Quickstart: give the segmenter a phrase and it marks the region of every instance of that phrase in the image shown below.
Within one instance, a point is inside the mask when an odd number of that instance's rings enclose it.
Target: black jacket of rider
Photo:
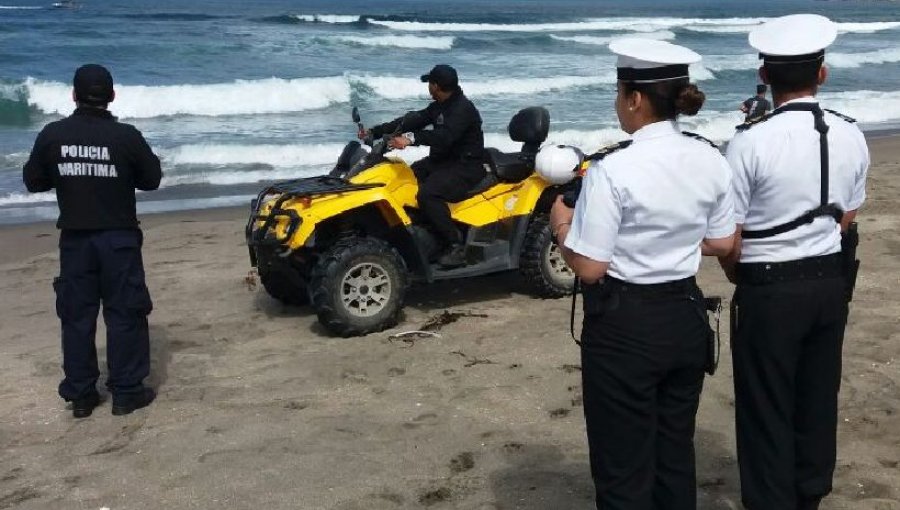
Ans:
[[[79,106],[71,116],[48,124],[38,135],[29,159],[23,167],[23,180],[29,192],[44,192],[55,188],[60,212],[57,227],[61,229],[89,230],[138,228],[134,189],[153,190],[158,188],[162,176],[159,159],[152,151],[139,130],[128,124],[120,123],[106,110]]]
[[[482,118],[474,105],[459,88],[453,95],[443,102],[434,101],[407,121],[405,125],[400,126],[402,117],[372,128],[372,133],[376,138],[399,130],[403,133],[412,132],[414,136],[414,145],[425,145],[430,147],[429,155],[432,163],[461,163],[465,166],[477,164],[480,168],[484,157],[484,138],[482,130]],[[429,125],[434,127],[430,130],[422,129]]]

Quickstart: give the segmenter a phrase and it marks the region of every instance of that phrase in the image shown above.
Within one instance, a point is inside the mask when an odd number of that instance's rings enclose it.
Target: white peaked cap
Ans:
[[[618,56],[617,65],[618,79],[625,81],[638,82],[648,82],[661,81],[688,77],[688,64],[700,62],[701,56],[688,48],[663,41],[637,38],[623,38],[610,42],[609,50]]]
[[[751,31],[749,35],[749,44],[758,51],[765,60],[792,62],[808,61],[819,57],[824,50],[835,41],[838,32],[836,24],[824,16],[812,14],[796,14],[776,18],[762,24]],[[790,57],[802,57],[797,60]]]

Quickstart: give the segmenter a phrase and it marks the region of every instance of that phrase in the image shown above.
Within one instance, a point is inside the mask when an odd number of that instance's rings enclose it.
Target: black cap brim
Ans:
[[[423,74],[425,75],[421,75],[420,79],[422,83],[427,83],[429,82],[431,78],[430,74]]]

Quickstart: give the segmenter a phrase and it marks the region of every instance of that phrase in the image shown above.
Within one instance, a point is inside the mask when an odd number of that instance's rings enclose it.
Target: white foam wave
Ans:
[[[0,196],[0,206],[23,205],[47,202],[48,203],[56,203],[56,192],[26,193],[13,192],[4,196]]]
[[[900,47],[895,47],[870,52],[850,53],[826,53],[826,64],[831,67],[838,68],[855,68],[870,64],[879,64],[900,62]],[[760,66],[761,62],[756,54],[741,54],[739,55],[709,55],[703,57],[703,65],[712,71],[755,69]]]
[[[550,35],[551,38],[559,41],[574,42],[582,44],[606,46],[611,42],[623,36],[566,36]],[[676,33],[666,30],[661,31],[637,33],[629,36],[639,38],[659,40],[671,40],[676,38]]]
[[[45,8],[40,6],[10,6],[0,5],[0,10],[39,10]]]
[[[615,83],[615,75],[612,71],[603,75],[595,76],[560,76],[549,78],[508,78],[482,81],[464,82],[460,84],[467,96],[472,97],[499,95],[526,95],[565,89]],[[357,77],[357,81],[373,90],[375,94],[388,99],[400,99],[427,96],[427,91],[419,80],[415,79],[394,77]]]
[[[343,24],[356,23],[360,21],[361,17],[357,15],[340,15],[318,14],[309,14],[307,15],[295,15],[295,18],[301,21],[306,22],[337,24]]]
[[[858,91],[830,92],[818,94],[824,108],[833,109],[851,117],[862,123],[877,123],[893,121],[900,121],[900,91],[885,92],[879,91],[857,90]]]
[[[328,39],[346,43],[368,46],[381,47],[396,47],[401,48],[424,49],[447,50],[451,49],[455,38],[450,36],[440,37],[431,37],[408,35],[394,35],[392,36],[364,37],[360,36],[337,36],[329,37]]]
[[[295,167],[307,165],[320,165],[333,163],[342,151],[343,144],[307,144],[285,145],[266,144],[252,145],[236,144],[226,145],[204,144],[193,144],[160,151],[160,155],[165,165],[211,165],[218,166],[263,164],[275,167]]]
[[[767,18],[732,18],[710,19],[705,18],[629,17],[607,18],[588,19],[576,22],[521,24],[461,23],[445,23],[410,21],[399,21],[367,20],[369,23],[386,27],[395,30],[405,31],[476,32],[537,32],[556,31],[561,32],[584,31],[617,31],[650,32],[685,26],[752,26],[763,22]]]
[[[826,53],[826,63],[831,66],[842,68],[855,68],[867,64],[879,64],[900,62],[900,47],[896,47],[869,52],[853,53]]]
[[[116,85],[116,98],[110,107],[114,114],[123,118],[143,118],[183,114],[205,116],[239,115],[289,112],[323,108],[335,103],[348,102],[350,98],[350,85],[344,77],[328,77],[322,78],[243,80],[227,83],[203,85],[146,86],[140,85]],[[25,83],[28,93],[29,104],[48,114],[69,114],[73,108],[70,85],[57,82],[44,82],[29,77]]]
[[[886,22],[841,22],[837,23],[838,30],[842,32],[871,33],[879,31],[894,29],[900,27],[900,21],[890,21]]]

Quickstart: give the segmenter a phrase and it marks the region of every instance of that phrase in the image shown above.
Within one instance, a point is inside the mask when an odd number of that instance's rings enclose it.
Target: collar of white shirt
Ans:
[[[646,125],[634,132],[632,138],[635,142],[672,135],[673,134],[681,134],[675,121],[669,120],[665,120]]]
[[[818,100],[813,96],[806,96],[790,100],[779,105],[775,110],[777,110],[789,104],[798,103],[814,103],[818,104]]]

